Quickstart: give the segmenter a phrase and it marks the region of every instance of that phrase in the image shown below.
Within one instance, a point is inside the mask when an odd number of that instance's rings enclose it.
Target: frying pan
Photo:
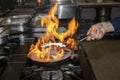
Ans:
[[[72,55],[72,51],[68,49],[65,49],[65,54],[61,59],[47,62],[39,61],[33,59],[32,57],[30,58],[34,64],[40,67],[50,67],[48,68],[54,67],[58,67],[64,64],[65,64],[70,61],[71,55]]]
[[[40,67],[49,67],[47,68],[55,67],[59,67],[64,64],[65,64],[70,61],[72,54],[74,51],[75,50],[71,50],[67,48],[65,48],[65,54],[61,59],[53,61],[46,62],[40,61],[38,61],[32,58],[33,57],[30,58],[34,64],[38,65]],[[82,44],[80,43],[86,39],[88,35],[85,36],[85,37],[79,40],[77,45],[79,46],[80,45]],[[78,47],[78,49],[81,49],[81,47]]]

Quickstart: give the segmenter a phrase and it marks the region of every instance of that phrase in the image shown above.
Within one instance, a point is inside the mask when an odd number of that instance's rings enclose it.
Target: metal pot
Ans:
[[[41,26],[40,23],[41,18],[47,14],[37,14],[37,15],[33,17],[30,23],[31,28],[30,26],[29,28],[31,31],[32,32],[38,33],[39,32],[43,32],[43,34],[46,30],[46,27]]]
[[[76,16],[77,6],[75,4],[74,0],[53,0],[52,3],[54,4],[56,1],[58,4],[58,8],[56,14],[57,15],[59,19],[70,19]]]
[[[74,17],[76,17],[76,13],[77,7],[74,5],[69,4],[65,5],[59,5],[58,8],[56,15],[57,15],[59,19],[70,19]]]
[[[7,25],[12,33],[16,33],[23,32],[27,31],[27,21],[30,19],[31,15],[17,15],[15,16],[10,16],[4,20],[2,21],[1,25]]]

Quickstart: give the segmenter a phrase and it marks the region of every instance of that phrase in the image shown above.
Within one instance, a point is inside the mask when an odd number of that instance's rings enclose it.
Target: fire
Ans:
[[[51,9],[48,13],[48,14],[44,16],[41,20],[41,24],[42,26],[45,25],[46,27],[46,32],[44,36],[44,37],[38,39],[38,41],[35,45],[33,44],[32,44],[28,54],[27,56],[31,58],[32,57],[33,57],[36,59],[34,60],[46,62],[59,60],[60,59],[63,57],[64,57],[65,53],[65,47],[66,46],[62,47],[58,45],[51,45],[45,46],[45,44],[49,44],[58,43],[55,39],[56,39],[60,40],[58,41],[66,45],[67,48],[72,49],[77,49],[76,42],[72,37],[75,33],[78,27],[78,23],[75,19],[74,17],[71,21],[70,21],[68,25],[68,29],[67,31],[62,33],[58,33],[57,30],[59,27],[59,21],[57,17],[56,18],[55,14],[57,10],[58,4],[56,3]],[[46,47],[41,47],[44,46]]]
[[[41,0],[37,0],[37,3],[40,4],[41,2]]]

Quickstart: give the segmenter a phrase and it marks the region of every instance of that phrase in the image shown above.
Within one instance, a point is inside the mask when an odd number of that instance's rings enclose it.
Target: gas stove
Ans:
[[[18,46],[18,50],[16,50],[16,52],[12,54],[13,57],[17,57],[13,60],[15,61],[15,63],[11,63],[9,62],[8,57],[9,59],[9,55],[7,55],[0,60],[1,62],[0,70],[0,74],[3,75],[1,79],[2,80],[6,80],[10,79],[15,80],[97,80],[95,79],[94,79],[94,75],[90,66],[89,61],[86,55],[85,55],[86,53],[84,51],[84,47],[82,45],[78,44],[80,48],[79,51],[74,51],[73,55],[74,54],[77,54],[65,63],[56,67],[52,67],[48,68],[50,66],[41,66],[34,64],[32,60],[28,58],[24,57],[24,58],[20,56],[20,57],[13,56],[15,55],[13,54],[25,54],[25,56],[28,51],[29,47],[29,45],[32,43],[27,44],[27,43],[24,45],[20,45]],[[16,63],[17,61],[21,62],[23,63]],[[10,64],[7,64],[8,61]],[[17,59],[20,58],[20,60]],[[15,48],[17,48],[16,46]]]
[[[9,58],[13,56],[13,54],[20,43],[20,42],[19,38],[16,38],[8,40],[8,42],[1,46],[0,49],[0,56],[4,56],[9,57]]]
[[[22,72],[22,76],[21,76],[20,80],[74,80],[72,79],[77,80],[81,80],[82,78],[82,71],[80,66],[77,66],[70,64],[66,65],[64,65],[59,68],[50,69],[48,68],[33,66],[29,67],[25,67]]]
[[[53,63],[49,63],[48,65],[48,66],[43,64],[43,65],[40,66],[40,65],[35,64],[32,60],[28,58],[26,61],[26,63],[21,72],[20,79],[21,80],[83,80],[83,71],[82,71],[79,58],[80,58],[80,54],[81,54],[80,50],[76,51],[75,51],[71,54],[74,54],[70,57],[72,58],[68,60],[64,63],[60,65],[59,66],[59,62],[58,64],[57,62],[55,66],[51,67],[51,64]],[[54,65],[54,63],[52,64]],[[50,67],[49,65],[50,64]]]
[[[11,58],[12,59],[13,56],[15,51],[18,46],[20,42],[18,38],[16,38],[8,40],[8,42],[1,46],[0,47],[0,75],[2,75],[8,64],[8,62]]]
[[[81,47],[84,47],[80,44],[78,44],[78,50],[72,50],[70,54],[70,59],[69,57],[68,57],[64,59],[61,60],[63,61],[49,62],[48,63],[48,64],[43,62],[39,63],[39,62],[37,63],[30,58],[28,58],[26,59],[24,67],[22,68],[19,80],[81,80],[85,79],[83,77],[83,71],[81,67],[80,56],[82,53],[83,55],[83,49],[85,49]],[[36,44],[36,43],[38,39],[37,37],[32,43],[32,44]],[[68,54],[67,56],[69,55],[68,52],[69,54],[69,50],[66,54]]]

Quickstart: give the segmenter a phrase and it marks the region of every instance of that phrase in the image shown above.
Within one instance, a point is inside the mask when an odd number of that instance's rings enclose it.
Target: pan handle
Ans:
[[[82,42],[86,40],[89,35],[90,34],[86,35],[81,39],[78,41]]]
[[[78,45],[83,45],[81,43],[86,40],[89,35],[90,34],[86,35],[82,38],[77,41],[77,45],[80,46]]]

